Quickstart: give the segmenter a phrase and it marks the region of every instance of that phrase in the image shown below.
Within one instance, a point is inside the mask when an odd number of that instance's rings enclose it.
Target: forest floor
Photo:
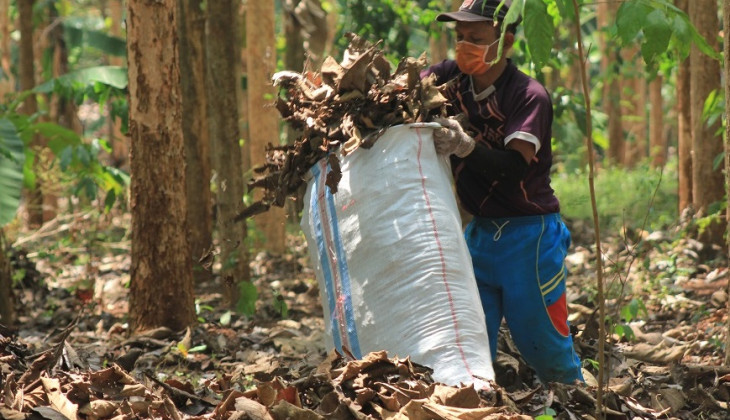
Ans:
[[[185,418],[246,419],[593,419],[599,396],[607,419],[730,419],[730,368],[722,367],[727,320],[728,263],[719,250],[706,249],[677,231],[631,232],[635,242],[603,232],[608,326],[613,334],[605,345],[607,390],[597,393],[598,329],[596,299],[596,256],[589,227],[572,222],[573,242],[568,259],[570,312],[577,350],[583,361],[586,385],[540,384],[504,333],[495,365],[497,380],[490,391],[434,384],[426,367],[382,353],[372,353],[360,362],[325,352],[322,309],[317,284],[301,234],[289,236],[289,252],[282,256],[254,255],[250,266],[260,293],[255,316],[247,317],[225,310],[216,280],[200,284],[195,292],[199,323],[186,331],[155,330],[131,336],[126,320],[129,273],[129,216],[76,214],[58,218],[37,231],[16,233],[12,247],[15,269],[18,321],[16,328],[0,326],[0,417],[7,419],[181,419]]]

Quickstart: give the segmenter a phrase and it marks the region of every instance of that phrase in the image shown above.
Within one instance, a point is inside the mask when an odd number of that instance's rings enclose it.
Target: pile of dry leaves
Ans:
[[[327,57],[318,72],[299,73],[286,71],[274,74],[274,84],[280,88],[281,94],[275,104],[285,122],[300,135],[292,145],[268,147],[265,165],[255,170],[256,174],[248,188],[264,188],[264,197],[241,212],[236,219],[241,220],[267,210],[272,205],[283,206],[287,197],[293,194],[304,181],[305,175],[316,162],[328,155],[331,168],[326,183],[334,193],[341,175],[337,155],[329,153],[335,151],[347,155],[360,147],[370,148],[384,130],[395,125],[425,121],[445,105],[446,99],[434,84],[435,76],[421,79],[420,72],[428,64],[424,55],[417,59],[410,57],[402,59],[393,73],[390,64],[378,47],[359,37],[349,33],[350,43],[340,64],[333,57]]]

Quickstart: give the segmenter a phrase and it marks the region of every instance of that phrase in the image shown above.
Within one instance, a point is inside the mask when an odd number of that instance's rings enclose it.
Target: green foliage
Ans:
[[[243,281],[239,283],[239,289],[240,295],[236,307],[238,312],[251,317],[255,312],[256,306],[256,302],[258,299],[258,291],[255,285],[249,281]]]
[[[624,45],[628,44],[636,40],[640,43],[642,56],[649,67],[654,67],[659,57],[667,52],[671,48],[679,53],[679,58],[685,58],[688,54],[692,42],[704,53],[716,59],[720,59],[720,54],[712,48],[702,36],[696,30],[685,13],[666,0],[632,0],[623,2],[617,11],[615,29],[617,35]]]
[[[646,219],[645,228],[649,230],[665,228],[677,220],[677,199],[676,162],[671,162],[664,170],[652,169],[645,162],[634,169],[610,167],[597,171],[595,179],[596,203],[602,229],[611,232],[622,232],[625,228],[642,228]],[[561,203],[561,212],[567,219],[592,221],[592,212],[588,184],[588,175],[583,171],[558,174],[552,178],[552,184]]]
[[[65,40],[71,48],[85,48],[89,47],[97,49],[103,53],[109,55],[122,57],[126,56],[126,40],[112,36],[102,31],[88,28],[78,19],[66,19],[63,23]]]
[[[11,121],[6,118],[0,118],[0,228],[14,219],[18,207],[20,202],[23,177],[23,167],[25,160],[25,153],[23,143]]]
[[[542,0],[525,0],[523,13],[524,19],[523,27],[531,61],[532,61],[537,69],[539,69],[546,65],[549,61],[554,42],[555,29],[553,25],[553,17],[548,12],[548,5]],[[510,16],[507,16],[506,21],[508,24]]]

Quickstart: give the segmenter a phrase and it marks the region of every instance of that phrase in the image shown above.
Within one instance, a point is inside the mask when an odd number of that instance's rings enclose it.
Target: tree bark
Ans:
[[[724,0],[722,3],[722,15],[724,39],[723,47],[725,55],[725,81],[730,80],[730,0]],[[730,83],[725,82],[725,122],[725,138],[730,140],[730,118],[727,117],[730,112]],[[728,201],[725,211],[725,221],[730,220],[730,170],[725,173],[725,196]],[[730,365],[730,317],[728,317],[727,324],[725,331],[725,366]],[[730,169],[730,143],[725,141],[725,167]],[[727,233],[727,225],[725,226],[728,244],[727,247],[730,251],[730,234]],[[730,299],[727,300],[727,313],[730,313]],[[728,283],[728,296],[730,296],[730,283]]]
[[[18,0],[17,3],[19,18],[20,40],[19,51],[19,65],[18,69],[20,76],[20,87],[22,91],[27,91],[33,89],[35,85],[34,47],[33,36],[33,8],[34,0]],[[40,185],[36,185],[34,189],[27,194],[27,203],[28,223],[32,226],[40,226],[43,222],[43,214],[42,209],[43,203],[43,199]],[[38,110],[38,105],[36,96],[33,94],[27,96],[22,109],[24,114],[30,116],[36,114]],[[39,136],[34,136],[30,146],[36,154],[35,162],[38,163],[38,155],[42,146],[42,141]]]
[[[724,189],[723,165],[715,170],[714,166],[715,159],[723,153],[722,137],[716,134],[720,123],[717,122],[708,128],[702,116],[705,101],[711,91],[721,85],[719,63],[701,52],[693,45],[690,60],[691,87],[690,91],[691,109],[691,119],[693,138],[693,206],[698,215],[707,216],[710,210],[710,205],[723,199]],[[719,25],[715,0],[692,0],[689,5],[690,15],[693,24],[713,49],[717,49],[717,29]],[[723,245],[724,224],[713,223],[701,232],[699,237],[700,241],[709,244]]]
[[[10,42],[11,40],[10,35],[12,27],[10,20],[9,11],[10,0],[0,0],[0,71],[2,74],[0,77],[0,98],[4,98],[6,94],[13,92],[15,83],[13,75],[11,71],[11,64],[12,60]]]
[[[112,118],[108,110],[109,115],[108,118],[109,141],[112,149],[112,156],[113,164],[117,167],[123,168],[127,167],[129,158],[129,138],[122,133],[121,122],[118,118]],[[109,16],[111,21],[110,32],[112,36],[123,38],[122,28],[124,23],[122,0],[109,0]],[[109,56],[109,64],[113,66],[126,66],[125,57]]]
[[[185,163],[180,96],[180,81],[175,0],[159,0],[152,2],[141,0],[130,0],[128,5],[127,26],[128,35],[127,44],[129,63],[129,100],[131,148],[130,160],[131,180],[132,247],[131,251],[130,320],[134,330],[165,326],[177,331],[195,323],[191,251],[187,233],[187,218],[185,187]]]
[[[16,320],[14,304],[14,298],[12,284],[12,270],[8,256],[9,251],[7,242],[2,229],[0,227],[0,322],[6,325],[14,325]]]
[[[643,64],[638,46],[622,49],[621,55],[623,62],[619,85],[623,131],[628,139],[625,143],[624,159],[623,163],[626,168],[634,168],[646,155],[647,140],[646,133],[646,82],[643,77]]]
[[[649,84],[650,94],[650,122],[649,126],[650,136],[650,154],[652,167],[658,168],[662,167],[666,164],[667,144],[666,138],[664,134],[664,116],[662,90],[664,78],[658,74]]]
[[[210,181],[211,177],[210,150],[207,117],[207,102],[205,86],[205,14],[202,9],[202,0],[178,1],[179,20],[178,18],[182,101],[182,125],[187,163],[186,178],[186,189],[189,233],[193,260],[197,261],[210,249],[212,241],[212,215]],[[194,271],[196,279],[200,281],[209,278],[208,271],[197,264]]]
[[[278,118],[272,107],[276,91],[271,82],[272,76],[276,69],[275,27],[274,22],[275,13],[274,4],[271,0],[248,0],[247,7],[246,38],[247,39],[248,63],[257,62],[257,65],[248,67],[249,133],[251,141],[251,161],[253,168],[265,164],[265,151],[268,144],[279,145],[279,123]],[[253,218],[264,238],[264,242],[257,245],[273,253],[280,254],[285,251],[285,225],[286,219],[284,209],[277,207],[273,207],[268,211]],[[262,191],[256,190],[253,195],[257,199],[261,198]]]
[[[610,163],[618,164],[624,162],[625,146],[620,105],[621,95],[619,81],[617,75],[621,73],[617,70],[618,55],[616,47],[605,32],[607,27],[613,20],[617,7],[610,2],[597,2],[597,9],[598,29],[602,31],[600,37],[603,52],[601,60],[601,68],[604,79],[603,89],[604,93],[603,109],[607,117],[609,147],[607,151],[607,157]]]
[[[206,86],[208,94],[209,135],[212,141],[213,162],[216,173],[217,194],[216,198],[218,243],[220,247],[221,271],[227,302],[231,308],[238,303],[240,283],[250,281],[245,224],[232,224],[232,220],[241,208],[244,191],[240,136],[238,121],[237,90],[239,90],[237,65],[238,49],[236,25],[238,10],[232,0],[218,0],[207,4],[208,13],[206,28],[206,53],[207,57]]]
[[[691,117],[690,84],[689,57],[680,62],[677,70],[676,89],[677,101],[676,106],[678,119],[678,209],[680,215],[691,206],[693,201],[692,192],[692,140]],[[677,0],[677,7],[687,13],[688,11],[688,0]]]

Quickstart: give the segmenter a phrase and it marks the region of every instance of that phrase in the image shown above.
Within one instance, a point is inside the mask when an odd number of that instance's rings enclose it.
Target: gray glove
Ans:
[[[444,118],[440,117],[433,120],[443,126],[443,128],[434,129],[433,136],[436,152],[447,156],[453,154],[461,158],[465,157],[473,151],[476,143],[474,139],[465,132],[459,122],[453,118]]]

